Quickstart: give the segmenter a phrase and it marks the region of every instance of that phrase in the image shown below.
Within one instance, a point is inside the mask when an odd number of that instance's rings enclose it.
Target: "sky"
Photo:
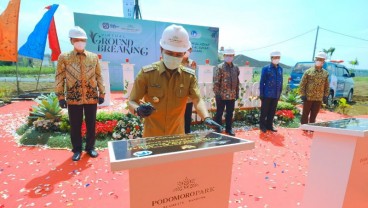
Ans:
[[[349,61],[358,59],[359,63],[356,69],[368,69],[368,20],[366,16],[368,1],[364,0],[239,0],[216,1],[212,0],[188,0],[184,1],[164,0],[139,0],[142,17],[145,20],[164,21],[195,25],[218,27],[220,29],[219,46],[234,48],[237,54],[242,54],[263,61],[269,60],[269,53],[274,50],[279,50],[282,54],[280,62],[292,66],[299,61],[308,61],[312,60],[317,28],[320,27],[316,49],[316,52],[332,47],[336,49],[331,59],[338,60],[344,60],[344,64],[351,69]],[[123,17],[123,5],[121,0],[21,0],[21,4],[19,22],[18,47],[24,44],[29,34],[33,31],[34,27],[46,11],[44,7],[53,4],[60,4],[55,14],[55,20],[62,52],[72,50],[68,36],[68,30],[74,25],[73,12],[101,15]],[[0,0],[0,13],[4,12],[9,0]],[[346,36],[358,37],[358,39]],[[348,35],[344,36],[336,33]]]

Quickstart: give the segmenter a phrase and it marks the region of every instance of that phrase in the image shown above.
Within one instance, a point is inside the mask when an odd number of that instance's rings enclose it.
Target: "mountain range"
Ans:
[[[270,61],[260,61],[249,57],[241,54],[240,55],[236,55],[233,61],[233,63],[239,66],[244,66],[247,61],[248,61],[251,67],[262,67],[266,65],[270,64]],[[281,63],[280,64],[281,67],[287,69],[292,67]]]

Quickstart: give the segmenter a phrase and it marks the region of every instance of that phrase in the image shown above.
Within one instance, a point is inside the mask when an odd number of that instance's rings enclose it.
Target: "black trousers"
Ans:
[[[230,131],[232,128],[232,119],[235,106],[235,100],[224,100],[216,98],[216,107],[217,107],[216,111],[215,120],[218,124],[222,125],[222,118],[225,107],[226,107],[226,113],[225,117],[226,127],[226,131]]]
[[[314,123],[315,123],[316,118],[321,107],[322,103],[322,101],[304,101],[303,106],[303,108],[301,120],[301,124]]]
[[[278,100],[277,98],[263,98],[262,101],[261,105],[260,122],[260,128],[262,128],[271,129],[273,126],[274,116],[275,116]]]
[[[192,113],[193,103],[191,102],[186,104],[186,108],[184,117],[185,123],[185,133],[187,134],[191,132],[190,125],[191,127]]]
[[[82,105],[68,105],[68,112],[70,124],[70,132],[72,147],[73,147],[72,152],[82,152],[82,135],[81,130],[83,119],[83,114],[84,112],[87,133],[86,134],[86,144],[85,149],[86,151],[94,149],[95,141],[95,130],[96,122],[97,104],[86,104]]]

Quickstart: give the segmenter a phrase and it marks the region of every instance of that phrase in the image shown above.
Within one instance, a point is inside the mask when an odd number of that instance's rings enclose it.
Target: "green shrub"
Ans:
[[[31,116],[30,114],[29,119],[36,119],[36,120],[40,118],[43,119],[47,119],[57,121],[59,121],[62,115],[61,112],[61,107],[59,106],[59,102],[57,97],[55,93],[51,93],[48,95],[43,95],[39,96],[35,101],[39,104],[37,106],[33,106],[32,109]]]
[[[254,125],[259,123],[260,110],[257,108],[253,108],[255,109],[245,110],[240,110],[236,109],[235,111],[234,118],[235,121],[242,121],[247,124]]]
[[[291,110],[295,109],[295,106],[290,103],[282,101],[279,101],[277,105],[277,110]]]
[[[345,98],[341,98],[340,100],[339,98],[337,109],[336,107],[336,111],[340,113],[345,115],[348,114],[349,110],[351,107],[352,106],[348,104],[346,99]]]
[[[105,112],[101,111],[103,112],[98,112],[96,116],[96,121],[99,121],[104,122],[110,120],[122,120],[125,115],[125,114],[117,112]]]
[[[59,127],[61,132],[70,132],[70,123],[68,115],[64,114],[63,114],[61,118],[61,119],[60,123],[61,122]]]
[[[281,100],[284,102],[290,103],[291,104],[295,106],[296,105],[301,103],[302,102],[301,97],[301,96],[295,93],[292,93],[294,91],[289,92],[288,94],[284,95],[281,96]]]
[[[20,126],[16,131],[17,134],[19,135],[23,135],[31,126],[27,124],[24,124]]]

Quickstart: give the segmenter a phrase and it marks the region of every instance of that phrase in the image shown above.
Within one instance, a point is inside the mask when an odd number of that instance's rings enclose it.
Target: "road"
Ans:
[[[16,82],[16,77],[0,77],[0,82]],[[37,82],[37,79],[35,78],[19,78],[19,81],[22,82]],[[40,78],[39,82],[51,82],[51,83],[55,81],[55,79],[53,78]]]

